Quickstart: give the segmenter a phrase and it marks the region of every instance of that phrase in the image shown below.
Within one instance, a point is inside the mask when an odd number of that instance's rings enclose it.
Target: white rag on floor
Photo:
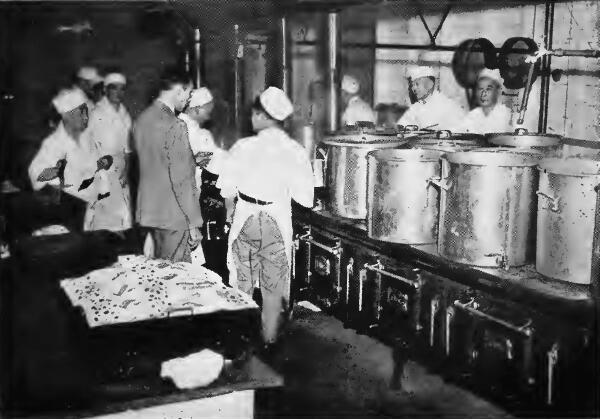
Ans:
[[[179,389],[186,389],[207,386],[217,379],[224,365],[224,360],[223,356],[210,350],[206,349],[182,358],[176,358],[162,363],[160,376],[163,378],[170,378]]]
[[[69,233],[69,231],[65,226],[61,225],[49,225],[36,230],[32,233],[32,236],[37,237],[37,236],[58,235],[65,234]]]

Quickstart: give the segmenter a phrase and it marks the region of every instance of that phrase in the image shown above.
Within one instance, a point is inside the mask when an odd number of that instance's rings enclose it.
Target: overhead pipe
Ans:
[[[538,132],[542,133],[546,133],[547,129],[550,85],[550,81],[551,55],[545,55],[542,57],[541,68],[541,77],[540,102],[538,124]],[[545,8],[544,37],[544,48],[551,51],[553,40],[554,12],[554,1],[546,1]]]
[[[328,92],[329,92],[328,127],[329,131],[333,132],[338,130],[339,99],[338,92],[338,73],[340,41],[339,20],[339,12],[330,12],[328,15],[328,44],[327,80]]]
[[[463,48],[456,46],[432,45],[401,44],[399,43],[393,43],[393,44],[344,42],[340,45],[345,48],[373,48],[380,49],[403,50],[417,50],[444,51],[453,52]],[[572,56],[588,58],[600,58],[600,50],[581,50],[558,49],[549,51],[549,55],[565,57]],[[513,48],[505,51],[515,53],[530,53],[530,49],[518,48]],[[317,41],[295,41],[296,45],[314,46],[317,45]],[[481,47],[471,47],[468,51],[475,52],[485,52]],[[500,51],[500,48],[495,48],[496,52]]]
[[[195,88],[199,88],[201,85],[201,36],[200,30],[197,27],[194,31],[194,75],[193,79]]]

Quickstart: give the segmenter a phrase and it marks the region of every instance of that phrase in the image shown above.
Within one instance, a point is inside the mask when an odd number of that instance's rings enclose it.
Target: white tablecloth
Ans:
[[[223,310],[238,310],[258,307],[250,297],[236,289],[226,287],[217,274],[205,268],[182,262],[174,263],[162,260],[150,259],[140,255],[121,256],[117,263],[109,267],[93,271],[82,277],[61,280],[61,286],[73,305],[83,308],[87,322],[90,327],[139,321],[181,315],[192,315],[205,314]]]

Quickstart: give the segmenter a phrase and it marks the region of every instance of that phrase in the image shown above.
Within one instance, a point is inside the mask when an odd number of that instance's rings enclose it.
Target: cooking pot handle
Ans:
[[[440,139],[445,139],[450,138],[452,134],[450,130],[441,130],[437,132],[437,138]]]
[[[450,189],[452,187],[453,183],[446,178],[442,180],[440,177],[434,177],[427,179],[427,187],[429,187],[429,185],[433,185],[438,187],[446,191]]]
[[[328,158],[328,153],[320,144],[315,148],[315,153],[318,153],[317,152],[321,154],[322,158],[317,158],[317,156],[315,156],[316,161],[317,160],[321,160],[323,161],[322,168],[322,172],[321,179],[325,180],[325,178],[327,171],[327,165],[328,161],[327,156]]]
[[[525,128],[516,128],[514,134],[517,135],[528,135],[528,130]]]
[[[545,193],[541,191],[536,191],[536,194],[540,197],[542,197],[551,202],[551,206],[547,208],[554,212],[560,212],[560,197],[556,197]]]
[[[398,130],[401,131],[418,131],[419,127],[416,125],[408,125],[404,126],[400,125],[397,125]]]

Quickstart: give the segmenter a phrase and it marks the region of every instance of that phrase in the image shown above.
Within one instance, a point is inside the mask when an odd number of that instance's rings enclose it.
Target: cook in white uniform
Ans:
[[[258,97],[253,106],[252,123],[257,135],[239,140],[230,150],[217,183],[222,195],[232,204],[232,198],[237,197],[229,235],[228,264],[230,275],[230,284],[252,295],[256,283],[260,285],[263,303],[262,312],[262,330],[264,341],[268,344],[276,342],[283,314],[288,308],[289,298],[292,243],[291,199],[306,207],[313,207],[314,183],[312,169],[305,149],[282,130],[282,122],[293,113],[292,103],[283,91],[274,87],[269,87]]]
[[[81,90],[86,97],[86,103],[88,108],[88,112],[91,114],[96,105],[96,97],[97,99],[96,91],[98,90],[98,86],[103,82],[103,79],[98,72],[96,68],[88,66],[85,66],[80,68],[77,74],[75,86],[74,87]]]
[[[38,190],[47,185],[59,187],[66,192],[87,202],[86,223],[90,214],[90,210],[99,202],[105,199],[108,189],[106,183],[105,170],[101,170],[88,141],[83,140],[82,133],[88,125],[88,115],[85,95],[78,89],[67,89],[60,92],[53,100],[53,105],[61,116],[61,121],[54,132],[43,141],[40,149],[29,166],[28,174],[34,190]],[[83,181],[88,179],[92,180],[88,186],[79,191]],[[63,170],[63,175],[58,174]]]
[[[375,124],[377,118],[375,113],[369,104],[362,99],[359,95],[360,85],[358,81],[353,77],[349,75],[345,75],[342,80],[341,88],[342,90],[342,102],[345,107],[345,110],[342,115],[342,126],[350,125],[354,125],[358,122],[370,122]]]
[[[411,105],[401,118],[398,120],[397,124],[402,126],[415,125],[422,129],[444,130],[453,127],[465,117],[465,110],[456,102],[450,99],[440,92],[435,89],[435,74],[433,68],[425,66],[421,66],[413,69],[408,72],[408,76],[410,83],[410,87],[415,96],[417,101]]]
[[[209,120],[214,107],[213,97],[209,89],[202,87],[202,88],[193,90],[191,94],[189,103],[185,111],[179,115],[180,119],[185,122],[187,128],[190,146],[196,161],[196,184],[199,190],[202,184],[201,175],[204,168],[215,174],[218,174],[218,170],[224,151],[216,146],[212,133],[208,130],[201,127]],[[212,153],[212,156],[203,156],[203,153]]]
[[[510,109],[499,101],[503,82],[500,74],[498,70],[483,69],[478,75],[476,89],[476,98],[479,106],[469,112],[461,123],[457,125],[454,131],[459,132],[467,132],[481,134],[495,132],[507,132],[511,131],[511,114]]]
[[[87,230],[97,230],[104,229],[112,231],[122,231],[132,227],[131,199],[128,178],[128,169],[131,151],[130,146],[130,139],[132,124],[130,115],[122,102],[125,93],[126,79],[124,75],[119,73],[110,73],[104,78],[105,92],[105,97],[100,100],[91,114],[88,129],[84,132],[84,137],[91,142],[97,158],[110,154],[113,158],[113,165],[107,173],[107,177],[111,195],[97,204],[91,212],[85,228]]]

